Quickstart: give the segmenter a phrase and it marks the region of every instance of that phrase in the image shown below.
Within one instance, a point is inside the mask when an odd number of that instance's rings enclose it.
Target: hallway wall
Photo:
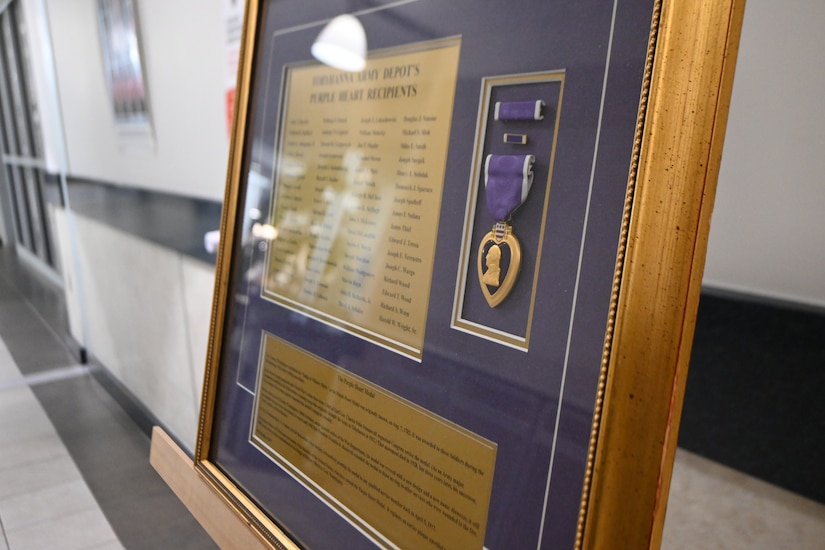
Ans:
[[[144,0],[137,2],[143,64],[155,137],[154,147],[149,150],[118,134],[105,82],[98,29],[96,0],[46,0],[68,153],[68,172],[76,177],[218,200],[223,198],[228,150],[228,140],[224,112],[224,47],[221,3],[217,0]]]
[[[825,236],[825,134],[825,73],[822,56],[825,51],[825,3],[820,0],[789,0],[785,2],[766,0],[747,0],[742,35],[714,213],[712,220],[704,285],[754,295],[825,307],[825,256],[822,252],[822,241]]]

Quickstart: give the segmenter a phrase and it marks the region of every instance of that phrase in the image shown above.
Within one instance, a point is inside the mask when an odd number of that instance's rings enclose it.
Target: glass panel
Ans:
[[[22,169],[17,166],[9,166],[9,176],[10,187],[14,196],[14,212],[18,230],[17,239],[19,244],[30,250],[34,251],[33,244],[33,237],[31,233],[31,225],[28,214],[29,210],[27,193],[23,182]]]
[[[30,59],[27,43],[25,39],[25,25],[22,8],[21,10],[16,2],[12,7],[12,12],[15,17],[16,23],[13,27],[16,32],[16,42],[18,49],[18,67],[22,89],[21,98],[26,107],[25,112],[32,156],[39,158],[43,156],[42,138],[40,126],[40,115],[37,99],[31,86],[32,78]]]
[[[2,114],[2,120],[3,146],[3,154],[17,155],[17,138],[13,123],[13,118],[11,104],[9,99],[11,95],[9,74],[7,45],[7,36],[10,31],[10,27],[8,24],[8,12],[0,13],[0,114]]]
[[[45,227],[45,218],[43,215],[43,207],[41,194],[37,176],[34,169],[26,167],[22,169],[24,175],[31,230],[34,245],[33,252],[48,263],[48,253],[46,244]]]
[[[16,152],[18,156],[28,157],[32,156],[26,112],[27,106],[24,99],[24,85],[19,67],[19,56],[18,41],[12,18],[8,14],[3,20],[3,38],[5,46],[8,75],[8,81],[14,126],[18,138],[17,142],[18,148]]]
[[[39,113],[36,100],[28,83],[31,77],[23,17],[19,4],[14,2],[0,16],[0,111],[3,121],[0,131],[3,135],[3,154],[37,160],[42,154],[42,139],[39,127]],[[53,266],[49,230],[45,213],[42,188],[43,180],[41,171],[35,168],[18,166],[7,160],[7,170],[12,200],[18,243],[36,255],[47,264]]]
[[[12,87],[12,72],[15,65],[12,32],[9,10],[0,14],[0,113],[2,117],[2,123],[0,127],[3,137],[3,155],[19,155],[18,137],[11,100],[13,96]],[[16,239],[18,243],[28,249],[32,249],[32,238],[29,221],[27,198],[21,170],[18,166],[7,166],[6,170],[9,189],[11,197]]]

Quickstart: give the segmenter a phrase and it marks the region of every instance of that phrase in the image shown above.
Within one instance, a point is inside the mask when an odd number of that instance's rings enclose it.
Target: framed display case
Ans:
[[[742,1],[478,2],[467,0],[335,1],[276,0],[247,3],[202,409],[194,468],[202,482],[265,544],[277,548],[542,548],[657,547],[661,533],[743,7]],[[368,51],[356,70],[335,69],[310,54],[319,34],[328,35],[341,14],[364,30]]]

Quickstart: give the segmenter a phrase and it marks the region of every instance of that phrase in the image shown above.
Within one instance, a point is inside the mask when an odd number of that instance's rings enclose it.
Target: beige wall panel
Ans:
[[[78,239],[78,256],[82,273],[82,286],[87,328],[87,349],[155,415],[184,445],[194,448],[197,423],[197,409],[200,392],[194,381],[184,296],[183,268],[178,253],[133,237],[87,218],[76,216]]]

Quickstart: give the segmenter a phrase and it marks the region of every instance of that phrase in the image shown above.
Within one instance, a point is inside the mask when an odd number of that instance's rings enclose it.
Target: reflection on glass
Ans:
[[[355,72],[363,70],[366,65],[367,44],[365,31],[359,20],[350,14],[344,14],[336,17],[323,29],[316,39],[311,48],[312,55],[321,62],[334,68],[346,71]]]

